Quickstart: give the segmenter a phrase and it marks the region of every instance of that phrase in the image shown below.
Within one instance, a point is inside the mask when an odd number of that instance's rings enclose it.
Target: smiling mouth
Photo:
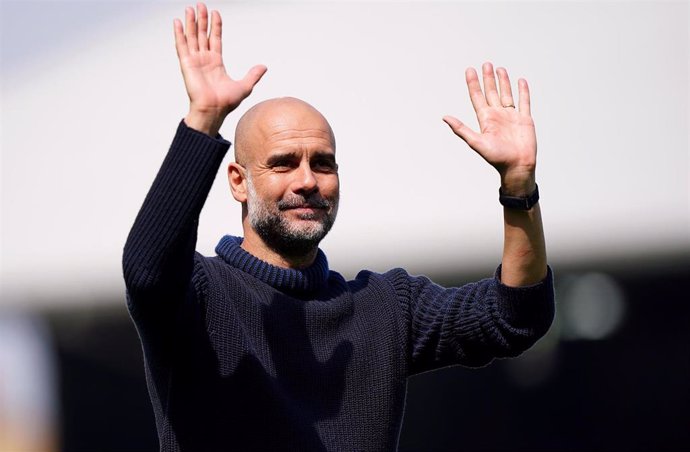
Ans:
[[[299,206],[289,207],[288,210],[319,210],[324,209],[326,208],[322,206],[318,206],[306,205],[304,206]]]
[[[296,199],[285,199],[278,202],[277,207],[281,210],[308,210],[312,211],[319,210],[327,210],[330,206],[330,202],[325,199],[318,197],[305,198],[299,199],[301,197],[296,197]]]
[[[285,210],[291,212],[290,216],[295,220],[301,221],[316,222],[322,222],[328,214],[326,208],[311,206],[296,206]]]
[[[328,207],[328,205],[316,204],[305,204],[301,205],[293,205],[279,206],[279,210],[303,210],[307,211],[326,210]]]
[[[299,215],[313,216],[314,215],[321,212],[324,212],[326,209],[322,207],[308,206],[299,206],[297,207],[293,207],[286,209],[294,212]]]

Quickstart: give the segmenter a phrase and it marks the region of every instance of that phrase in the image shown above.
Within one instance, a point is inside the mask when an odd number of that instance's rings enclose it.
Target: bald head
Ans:
[[[315,126],[329,133],[333,148],[335,148],[335,138],[329,123],[321,113],[308,103],[296,98],[288,97],[282,97],[267,100],[259,103],[250,108],[240,119],[237,125],[235,133],[235,161],[244,167],[252,163],[256,155],[261,149],[266,140],[286,129],[302,130],[306,133]]]

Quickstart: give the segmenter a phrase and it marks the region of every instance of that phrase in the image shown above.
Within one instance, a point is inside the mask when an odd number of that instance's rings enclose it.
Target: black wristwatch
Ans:
[[[539,194],[538,187],[535,183],[535,190],[531,194],[526,197],[514,197],[505,195],[499,187],[499,202],[504,206],[508,208],[528,211],[537,203],[539,199]]]

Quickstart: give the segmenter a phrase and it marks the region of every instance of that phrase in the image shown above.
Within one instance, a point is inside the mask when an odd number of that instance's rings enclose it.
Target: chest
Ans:
[[[231,375],[247,356],[272,377],[296,374],[301,378],[319,380],[353,372],[363,375],[376,374],[382,371],[397,373],[406,368],[405,347],[407,333],[400,308],[394,296],[386,296],[379,286],[372,291],[367,287],[354,291],[348,289],[335,291],[307,300],[294,297],[276,290],[258,289],[245,282],[214,290],[213,295],[205,300],[200,334],[206,337],[218,363],[218,369],[222,375]]]

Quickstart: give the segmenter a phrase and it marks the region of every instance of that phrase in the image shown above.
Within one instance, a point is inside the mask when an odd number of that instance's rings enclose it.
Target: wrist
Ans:
[[[507,196],[520,197],[524,197],[528,196],[536,190],[536,177],[534,169],[529,170],[517,170],[510,172],[501,173],[501,192]]]
[[[206,134],[212,137],[216,137],[218,134],[226,115],[219,112],[205,112],[189,108],[190,110],[184,119],[185,124],[190,128]]]

